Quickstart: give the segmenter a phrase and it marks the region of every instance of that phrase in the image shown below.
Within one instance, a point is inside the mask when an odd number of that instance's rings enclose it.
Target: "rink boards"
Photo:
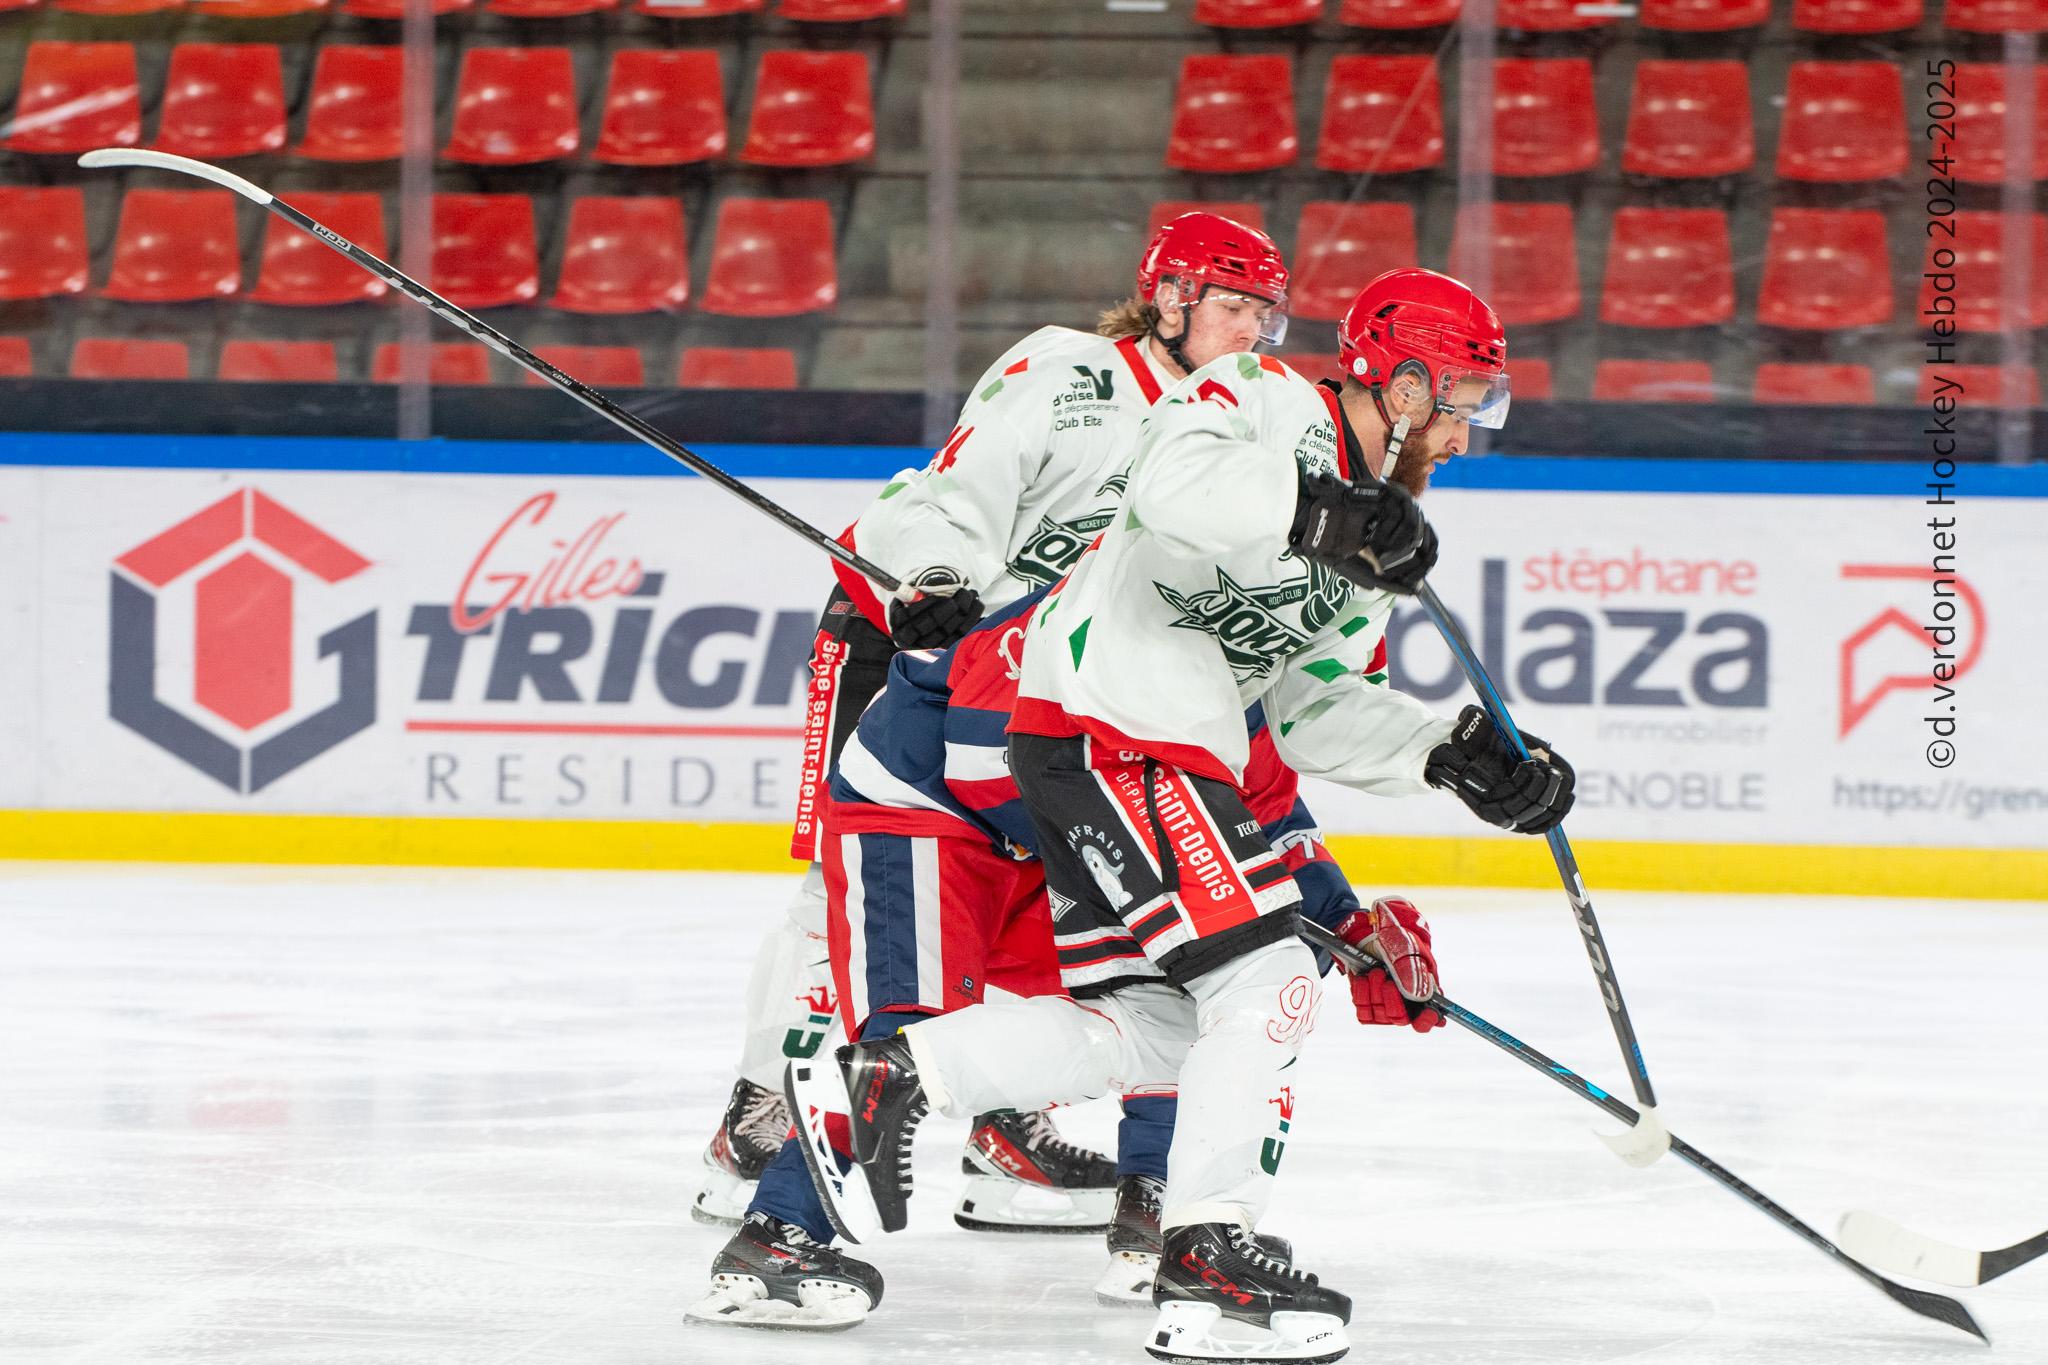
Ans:
[[[13,648],[0,655],[0,851],[18,856],[784,868],[809,642],[829,577],[821,555],[703,481],[636,447],[9,436],[0,476],[0,607]],[[1454,462],[1427,502],[1445,549],[1432,581],[1482,653],[1522,727],[1551,740],[1578,766],[1581,796],[1569,828],[1596,885],[2048,897],[2048,739],[2038,717],[2048,556],[2042,556],[2043,471],[1966,468],[1934,494],[1926,467],[1488,459]],[[1541,884],[1552,876],[1540,845],[1491,833],[1446,796],[1390,802],[1317,786],[1310,800],[1347,859],[1412,883]],[[708,453],[808,520],[836,532],[916,449],[730,447]],[[1448,714],[1469,696],[1429,621],[1407,609],[1388,628],[1392,679]]]

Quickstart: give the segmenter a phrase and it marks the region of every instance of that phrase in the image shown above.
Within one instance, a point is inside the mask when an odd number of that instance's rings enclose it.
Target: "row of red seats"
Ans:
[[[51,9],[95,16],[124,16],[183,10],[209,17],[236,19],[268,19],[327,10],[333,0],[51,0]],[[845,23],[900,17],[907,11],[908,0],[781,0],[775,16],[796,22]],[[657,17],[681,19],[722,17],[766,11],[767,0],[634,0],[633,12]],[[485,0],[485,12],[513,18],[560,18],[618,9],[621,0]],[[395,20],[403,18],[405,0],[343,0],[338,10],[353,17]],[[433,14],[440,15],[471,9],[477,0],[432,0]],[[36,8],[42,0],[0,0],[0,12]]]
[[[586,197],[571,201],[557,285],[547,305],[568,312],[617,315],[678,310],[689,296],[687,247],[681,203],[670,196]],[[830,208],[823,200],[733,199],[720,206],[701,307],[705,312],[740,317],[783,316],[823,310],[835,304],[838,290]],[[109,273],[98,296],[130,302],[169,303],[236,296],[243,289],[234,196],[227,191],[135,189],[124,197]],[[527,304],[540,298],[540,265],[532,199],[517,194],[436,194],[432,204],[431,287],[465,309]],[[84,195],[77,189],[0,187],[0,300],[62,296],[86,291],[89,268]],[[270,215],[251,300],[284,306],[328,306],[382,298],[388,286],[305,233]],[[382,200],[374,193],[292,193],[286,200],[371,253],[389,259]]]
[[[1710,364],[1696,360],[1644,360],[1611,358],[1596,362],[1590,393],[1595,401],[1711,402],[1726,396],[1716,385]],[[1766,363],[1757,366],[1749,391],[1753,402],[1767,404],[1873,405],[1876,401],[1876,380],[1870,367],[1862,364]],[[1941,378],[1962,385],[1973,401],[2037,407],[2041,405],[2040,377],[2028,368],[2018,390],[2004,395],[2003,370],[1992,365],[1953,365],[1940,369]],[[1554,396],[1552,368],[1547,359],[1510,357],[1511,391],[1516,398],[1546,400]],[[1311,378],[1341,378],[1335,355],[1287,354],[1287,362]],[[1921,366],[1917,402],[1923,406],[1934,397],[1937,370]]]
[[[222,345],[215,376],[228,381],[332,383],[341,379],[336,345],[326,341],[230,340]],[[798,387],[795,355],[785,348],[687,348],[680,357],[675,379],[676,387],[724,389],[792,389]],[[66,373],[70,378],[183,380],[191,375],[190,349],[184,341],[87,337],[75,342]],[[584,383],[606,387],[641,387],[647,382],[643,357],[636,347],[559,345],[533,347],[535,354]],[[491,383],[490,351],[479,343],[432,343],[428,376],[434,384],[482,385]],[[25,378],[33,375],[32,352],[27,338],[0,336],[0,378]],[[402,358],[399,343],[384,343],[373,352],[371,382],[396,383],[401,377]],[[528,372],[524,382],[537,386],[545,382]]]
[[[1794,0],[1792,22],[1794,30],[1826,34],[1884,33],[1914,28],[1922,22],[1925,0]],[[1636,20],[1647,29],[1683,32],[1731,31],[1761,26],[1771,20],[1772,0],[1641,0]],[[1196,0],[1194,22],[1213,27],[1243,29],[1293,27],[1315,23],[1323,15],[1323,0]],[[1448,25],[1460,18],[1463,0],[1340,0],[1337,22],[1365,29],[1410,29]],[[1610,25],[1620,16],[1579,0],[1496,0],[1496,22],[1499,27],[1532,32],[1578,31]],[[2038,0],[1948,0],[1942,19],[1947,28],[1973,32],[2041,31],[2048,28],[2048,14]]]
[[[1891,62],[1813,61],[1793,63],[1789,69],[1775,169],[1782,180],[1840,183],[1897,178],[1910,160],[1901,68]],[[1723,176],[1748,170],[1755,161],[1749,70],[1743,62],[1642,60],[1635,69],[1621,164],[1624,172],[1666,178]],[[1292,63],[1287,56],[1205,54],[1183,59],[1166,161],[1174,169],[1211,173],[1253,172],[1288,167],[1299,159]],[[1314,165],[1345,173],[1399,173],[1441,166],[1445,147],[1441,87],[1433,56],[1338,56],[1331,62]],[[1602,159],[1592,62],[1586,58],[1500,59],[1494,69],[1494,173],[1539,178],[1588,171]],[[1960,64],[1955,77],[1954,152],[1957,178],[1978,184],[2003,180],[2006,162],[2006,68],[1999,64]],[[2035,70],[2034,177],[2048,176],[2048,66]]]
[[[471,48],[461,60],[446,160],[477,165],[526,164],[573,157],[580,146],[580,123],[569,48]],[[632,166],[684,164],[724,155],[728,146],[724,94],[718,55],[710,50],[630,49],[613,53],[594,160]],[[741,162],[772,167],[814,167],[857,162],[875,149],[869,62],[864,54],[773,50],[760,58],[747,139],[736,154]],[[210,160],[280,151],[288,138],[281,51],[275,44],[192,43],[171,49],[155,149]],[[0,128],[0,147],[17,152],[58,155],[141,143],[142,114],[135,51],[129,43],[37,41],[27,47],[14,118]],[[315,62],[305,133],[293,154],[310,160],[360,162],[397,158],[403,150],[403,51],[398,47],[333,45],[319,49]]]

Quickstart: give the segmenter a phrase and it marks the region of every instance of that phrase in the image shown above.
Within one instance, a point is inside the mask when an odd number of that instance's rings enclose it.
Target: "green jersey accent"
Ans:
[[[1348,671],[1346,665],[1336,659],[1319,659],[1304,665],[1302,670],[1323,682],[1328,683],[1334,682]]]
[[[1092,618],[1087,618],[1069,636],[1069,646],[1074,666],[1078,669],[1085,651],[1087,637]]]

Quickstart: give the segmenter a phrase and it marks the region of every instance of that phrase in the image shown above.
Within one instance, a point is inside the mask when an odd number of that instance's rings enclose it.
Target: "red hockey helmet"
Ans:
[[[1417,367],[1436,400],[1432,413],[1417,430],[1426,429],[1439,412],[1460,415],[1477,427],[1500,428],[1510,407],[1504,330],[1494,311],[1463,282],[1423,268],[1401,268],[1381,274],[1361,291],[1339,324],[1340,363],[1346,373],[1370,387],[1377,405],[1383,388],[1404,368]],[[1484,387],[1459,396],[1460,385],[1475,381]],[[1382,403],[1380,414],[1393,424]]]
[[[1179,216],[1161,227],[1142,254],[1137,273],[1138,295],[1144,302],[1164,302],[1157,297],[1163,280],[1179,280],[1183,291],[1175,297],[1181,302],[1195,303],[1209,287],[1248,295],[1272,305],[1263,322],[1260,340],[1277,345],[1285,337],[1288,273],[1279,249],[1265,233],[1226,217],[1204,211]]]

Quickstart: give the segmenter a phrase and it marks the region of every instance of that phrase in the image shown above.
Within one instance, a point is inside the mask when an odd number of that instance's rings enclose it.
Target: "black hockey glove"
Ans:
[[[1289,544],[1299,555],[1331,569],[1358,585],[1412,596],[1437,559],[1437,538],[1413,497],[1400,485],[1388,482],[1352,483],[1330,474],[1303,475]]]
[[[1542,834],[1561,822],[1574,802],[1575,773],[1570,764],[1550,750],[1546,741],[1522,731],[1521,737],[1532,756],[1525,760],[1516,755],[1483,709],[1468,704],[1458,717],[1449,740],[1430,751],[1423,776],[1430,785],[1454,792],[1479,818],[1516,833]]]
[[[887,611],[892,640],[899,649],[940,649],[952,645],[972,629],[985,612],[977,593],[964,585],[964,580],[957,570],[942,567],[924,570],[911,580],[911,586],[921,590],[921,596],[909,603],[893,599]]]

